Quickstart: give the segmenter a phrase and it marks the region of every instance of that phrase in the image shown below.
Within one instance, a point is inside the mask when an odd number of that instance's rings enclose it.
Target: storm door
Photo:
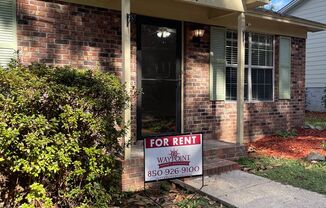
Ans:
[[[137,110],[137,136],[139,140],[145,137],[167,134],[180,133],[180,98],[181,82],[180,77],[181,66],[180,62],[181,54],[181,26],[180,22],[171,21],[144,17],[137,17],[137,86],[139,92]]]

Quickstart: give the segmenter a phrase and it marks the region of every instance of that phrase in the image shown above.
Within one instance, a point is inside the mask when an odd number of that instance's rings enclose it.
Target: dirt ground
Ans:
[[[160,186],[155,189],[148,189],[144,192],[145,191],[130,193],[126,193],[124,197],[122,198],[120,204],[116,207],[127,208],[158,208],[162,207],[167,208],[225,208],[225,206],[207,197],[200,194],[192,193],[189,192],[180,187],[168,182],[162,182]]]
[[[268,136],[258,141],[249,144],[249,149],[254,149],[257,154],[262,154],[260,155],[279,157],[293,159],[298,159],[306,157],[309,153],[313,151],[318,152],[321,154],[326,155],[326,151],[321,144],[326,143],[326,131],[322,131],[307,129],[297,129],[297,136],[293,137],[285,138],[278,136]]]

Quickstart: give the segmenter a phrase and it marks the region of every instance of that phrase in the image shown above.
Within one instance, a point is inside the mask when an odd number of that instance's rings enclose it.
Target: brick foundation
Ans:
[[[51,0],[17,0],[17,20],[18,48],[20,52],[20,59],[23,64],[28,64],[32,62],[42,62],[59,66],[70,65],[77,67],[87,67],[92,69],[98,67],[103,70],[114,73],[120,76],[122,64],[121,55],[121,21],[120,12],[111,10],[91,7]],[[206,139],[219,139],[234,142],[236,137],[236,102],[209,101],[209,39],[209,26],[202,26],[206,32],[200,43],[193,43],[192,38],[192,31],[197,25],[185,22],[184,27],[184,46],[184,132],[203,132]],[[275,93],[275,98],[274,102],[245,103],[245,136],[248,141],[273,133],[277,130],[299,127],[303,124],[305,91],[305,39],[292,38],[292,93],[291,100],[278,100],[278,48],[279,38],[276,36],[275,58],[275,79],[274,83]],[[138,158],[123,162],[124,172],[122,179],[122,187],[126,190],[132,190],[142,187],[143,173],[143,160]],[[132,85],[135,89],[136,77],[136,26],[132,24],[132,63],[131,67],[132,73]],[[136,140],[136,100],[135,97],[132,101],[132,119],[131,128],[133,139]]]
[[[142,190],[144,186],[144,161],[143,157],[138,157],[127,161],[123,161],[122,166],[123,164],[123,172],[121,184],[122,190],[127,191],[129,191]]]

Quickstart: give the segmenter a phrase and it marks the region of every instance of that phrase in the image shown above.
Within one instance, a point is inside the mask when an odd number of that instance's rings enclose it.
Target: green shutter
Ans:
[[[225,70],[226,66],[225,53],[225,40],[226,32],[225,28],[211,27],[210,42],[210,99],[213,100],[225,100],[225,95],[226,91],[225,86]]]
[[[291,99],[291,38],[285,37],[280,37],[279,50],[280,48],[279,55],[279,99]]]
[[[15,52],[17,47],[16,20],[16,0],[1,0],[0,3],[0,66],[4,66],[8,64],[12,58],[16,57],[15,56]]]

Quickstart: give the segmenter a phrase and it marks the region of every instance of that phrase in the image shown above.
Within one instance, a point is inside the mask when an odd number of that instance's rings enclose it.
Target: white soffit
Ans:
[[[242,1],[243,0],[176,0],[178,1],[185,2],[202,6],[207,7],[219,9],[228,10],[233,11],[244,12],[244,7]]]

